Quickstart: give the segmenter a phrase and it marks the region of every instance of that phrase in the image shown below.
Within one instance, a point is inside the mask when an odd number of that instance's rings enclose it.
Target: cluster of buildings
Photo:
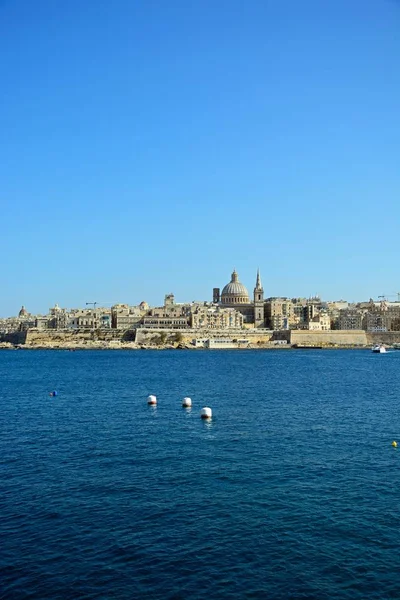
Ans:
[[[278,330],[299,329],[315,331],[326,331],[334,329],[376,331],[400,331],[400,301],[390,302],[386,299],[350,304],[346,301],[326,302],[317,297],[305,298],[265,297],[260,275],[258,270],[252,296],[239,280],[238,273],[234,269],[230,281],[222,288],[213,288],[212,301],[185,303],[176,303],[173,294],[166,294],[162,307],[150,307],[146,301],[134,306],[126,304],[117,304],[109,308],[101,307],[94,303],[88,308],[70,309],[60,308],[57,304],[45,315],[32,315],[23,306],[19,312],[18,316],[0,320],[0,332],[6,333],[26,330],[30,328],[47,329],[99,329],[110,328],[125,330],[141,328],[156,329],[263,329]]]

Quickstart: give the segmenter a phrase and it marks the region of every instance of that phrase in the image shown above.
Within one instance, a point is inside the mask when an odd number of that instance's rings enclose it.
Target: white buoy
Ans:
[[[202,419],[211,419],[212,417],[212,412],[211,408],[207,407],[205,407],[201,409],[200,415]]]
[[[185,407],[191,407],[192,405],[192,401],[190,397],[184,397],[182,401],[182,406]]]
[[[157,399],[155,395],[149,395],[147,399],[147,403],[150,405],[154,405],[157,404]]]

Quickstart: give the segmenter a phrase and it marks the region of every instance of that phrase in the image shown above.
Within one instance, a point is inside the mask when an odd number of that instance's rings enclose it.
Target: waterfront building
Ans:
[[[308,321],[307,325],[307,329],[311,331],[329,331],[331,328],[331,323],[329,314],[326,312],[320,312],[312,318],[312,319]]]
[[[35,319],[35,323],[34,327],[41,330],[48,329],[49,321],[49,320],[48,316],[38,315]]]
[[[265,314],[267,327],[274,330],[286,330],[291,328],[291,326],[295,325],[297,321],[295,317],[293,302],[287,298],[277,297],[272,298],[268,298],[265,303]]]
[[[362,325],[363,313],[359,309],[353,308],[348,308],[339,310],[338,327],[341,330],[362,330]]]
[[[232,308],[243,315],[243,326],[265,327],[264,300],[264,291],[261,282],[259,271],[257,272],[256,283],[253,293],[253,301],[250,300],[249,294],[247,288],[239,280],[238,274],[235,269],[231,276],[230,282],[225,285],[220,296],[218,287],[213,289],[213,299],[214,303],[219,303],[224,308]]]
[[[338,301],[331,301],[326,303],[326,308],[330,316],[331,322],[331,329],[336,329],[336,330],[340,329],[340,311],[345,310],[349,308],[355,308],[350,306],[348,302],[344,300],[340,300]]]
[[[191,315],[191,327],[198,329],[204,328],[209,329],[239,329],[243,327],[243,323],[244,317],[240,312],[232,308],[224,308],[218,305],[197,305],[192,308]]]
[[[190,313],[190,304],[176,304],[175,301],[174,294],[170,293],[165,296],[164,306],[151,308],[142,319],[141,324],[144,328],[180,329],[189,327]]]
[[[67,310],[64,308],[60,308],[58,304],[55,304],[55,306],[49,309],[49,313],[47,317],[45,317],[47,320],[47,328],[56,329],[63,329],[67,327],[69,319]],[[38,327],[38,324],[35,326]],[[44,318],[43,323],[44,325]]]
[[[142,324],[144,328],[161,329],[185,329],[189,327],[188,318],[183,316],[180,317],[176,316],[150,315],[143,317]]]
[[[16,325],[16,330],[21,331],[25,331],[32,327],[34,327],[36,319],[35,316],[28,312],[24,305],[23,305],[20,310],[17,317],[14,322],[15,327]]]
[[[387,331],[384,315],[383,311],[379,310],[372,311],[367,311],[364,315],[362,321],[362,328],[366,331]]]
[[[368,308],[364,313],[362,327],[367,331],[400,331],[400,303],[396,302],[389,302],[385,301],[377,302],[370,301]]]
[[[400,331],[400,302],[391,303],[387,305],[387,310],[384,316],[385,321],[385,325],[388,331]]]
[[[73,309],[68,315],[67,327],[73,329],[94,329],[111,328],[111,308],[97,307],[92,309]]]
[[[127,304],[117,304],[111,307],[111,327],[113,328],[125,330],[134,329],[140,325],[144,316],[149,312],[149,307],[146,302],[142,302],[139,306],[130,306]]]

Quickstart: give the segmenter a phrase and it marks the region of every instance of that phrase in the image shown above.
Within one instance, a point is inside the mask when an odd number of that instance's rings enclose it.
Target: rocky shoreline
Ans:
[[[62,350],[66,351],[87,350],[192,350],[209,350],[209,348],[197,347],[190,344],[139,344],[135,342],[119,342],[113,341],[109,342],[88,340],[84,342],[72,344],[71,343],[35,344],[14,344],[7,342],[0,342],[0,350]],[[307,345],[299,346],[288,344],[261,343],[263,344],[250,344],[245,347],[232,347],[227,349],[270,350],[280,350],[295,349],[299,350],[312,349],[370,349],[369,345],[348,345],[328,344],[319,346]]]

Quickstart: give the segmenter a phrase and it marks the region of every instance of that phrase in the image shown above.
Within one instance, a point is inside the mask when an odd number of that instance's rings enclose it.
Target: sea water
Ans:
[[[377,356],[368,351],[315,350],[237,351],[1,351],[0,355],[0,598],[5,599],[175,599],[400,598],[400,448],[391,447],[392,440],[400,439],[400,351]],[[206,405],[213,409],[213,420],[201,421],[200,409]],[[181,408],[184,396],[192,397],[192,409]],[[147,395],[157,395],[157,407],[147,406]]]

